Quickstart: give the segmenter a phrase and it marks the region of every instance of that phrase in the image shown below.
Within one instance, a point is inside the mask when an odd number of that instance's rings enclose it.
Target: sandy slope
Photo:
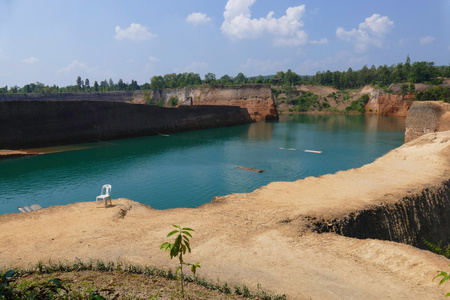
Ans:
[[[0,266],[26,266],[37,261],[100,258],[104,260],[125,260],[137,263],[171,267],[175,266],[175,261],[169,261],[166,254],[158,249],[173,223],[191,227],[196,230],[192,243],[193,253],[186,257],[187,261],[202,263],[199,275],[215,280],[243,283],[254,289],[259,282],[268,291],[287,294],[292,299],[440,299],[450,290],[450,284],[439,287],[437,281],[432,282],[437,270],[450,270],[450,260],[410,246],[386,241],[353,239],[331,234],[315,234],[307,230],[303,216],[338,217],[371,204],[393,201],[410,192],[420,191],[427,185],[436,184],[450,177],[450,132],[427,135],[390,152],[370,165],[334,174],[291,182],[276,182],[247,194],[234,194],[217,199],[196,209],[175,209],[160,211],[126,199],[114,199],[112,208],[97,208],[93,201],[54,207],[26,214],[0,215]]]

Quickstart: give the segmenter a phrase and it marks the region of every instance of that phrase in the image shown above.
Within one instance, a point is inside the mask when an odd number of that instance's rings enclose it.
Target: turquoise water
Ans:
[[[94,201],[104,183],[112,184],[112,198],[125,197],[161,209],[180,207],[196,207],[212,200],[213,196],[221,196],[233,193],[249,192],[273,181],[293,181],[310,176],[315,176],[363,166],[402,144],[404,139],[404,119],[361,115],[285,115],[277,122],[262,122],[239,126],[172,134],[168,136],[154,136],[78,145],[81,149],[37,156],[0,160],[0,214],[19,212],[16,207],[34,204],[46,207],[84,201]],[[261,173],[235,169],[238,166],[265,170]],[[322,154],[308,153],[303,150],[319,150]],[[293,151],[279,148],[298,149]]]

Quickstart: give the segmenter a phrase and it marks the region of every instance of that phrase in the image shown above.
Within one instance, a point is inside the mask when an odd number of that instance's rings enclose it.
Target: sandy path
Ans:
[[[38,261],[98,258],[115,261],[119,259],[141,264],[174,267],[176,261],[169,261],[166,254],[158,249],[173,223],[191,227],[196,230],[192,243],[193,253],[186,257],[187,261],[201,263],[200,275],[215,280],[244,284],[254,289],[259,282],[268,291],[286,295],[293,299],[442,299],[446,291],[450,291],[450,285],[439,287],[437,281],[432,282],[437,270],[450,270],[450,260],[410,246],[387,241],[351,239],[333,234],[314,234],[306,229],[302,216],[338,217],[373,204],[391,202],[406,194],[421,191],[426,185],[435,184],[450,178],[450,131],[426,136],[405,145],[364,167],[317,178],[309,178],[290,183],[282,182],[272,183],[249,194],[234,194],[217,199],[196,209],[175,209],[159,211],[126,199],[114,199],[111,208],[96,208],[95,202],[84,202],[50,208],[26,214],[0,215],[0,265],[18,265],[25,266]],[[125,212],[125,217],[118,217]]]

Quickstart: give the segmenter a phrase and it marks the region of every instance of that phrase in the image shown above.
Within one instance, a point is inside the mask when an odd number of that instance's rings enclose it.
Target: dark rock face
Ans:
[[[68,144],[106,140],[171,132],[194,130],[242,124],[253,122],[247,110],[238,107],[228,106],[184,106],[176,108],[168,108],[146,105],[133,104],[118,102],[96,101],[42,101],[0,101],[0,148],[16,149]]]
[[[408,142],[421,136],[427,133],[450,130],[450,104],[438,101],[425,101],[421,102],[417,101],[412,104],[405,122],[406,127],[405,134],[405,142]]]
[[[349,237],[364,239],[369,238],[373,239],[388,240],[423,247],[424,245],[423,238],[436,244],[441,241],[445,244],[450,242],[450,220],[448,216],[450,215],[450,180],[442,182],[440,186],[429,187],[418,194],[405,196],[402,200],[394,204],[378,206],[361,211],[355,212],[342,219],[326,220],[312,220],[313,225],[312,229],[318,232],[334,232]]]

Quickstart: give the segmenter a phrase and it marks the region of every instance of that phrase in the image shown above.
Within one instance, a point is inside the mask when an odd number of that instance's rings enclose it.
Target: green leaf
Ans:
[[[175,231],[171,231],[167,236],[168,237],[172,236],[174,234],[180,232],[177,230],[173,230]]]
[[[182,237],[180,234],[175,240],[174,244],[175,244],[177,248],[179,247],[182,241]]]
[[[178,225],[173,224],[175,225],[172,226],[180,229],[182,228]]]
[[[444,296],[446,297],[450,297],[450,293],[448,293]]]
[[[160,250],[161,250],[168,247],[170,245],[168,244],[170,243],[166,242],[164,243],[160,246]]]
[[[6,272],[3,276],[4,279],[9,279],[13,277],[15,273],[15,270],[10,270]]]
[[[189,252],[191,252],[190,246],[189,242],[185,241],[185,244]]]
[[[196,231],[190,228],[184,227],[186,228],[182,228],[182,231]]]
[[[192,238],[192,235],[187,231],[182,231],[182,233]]]

